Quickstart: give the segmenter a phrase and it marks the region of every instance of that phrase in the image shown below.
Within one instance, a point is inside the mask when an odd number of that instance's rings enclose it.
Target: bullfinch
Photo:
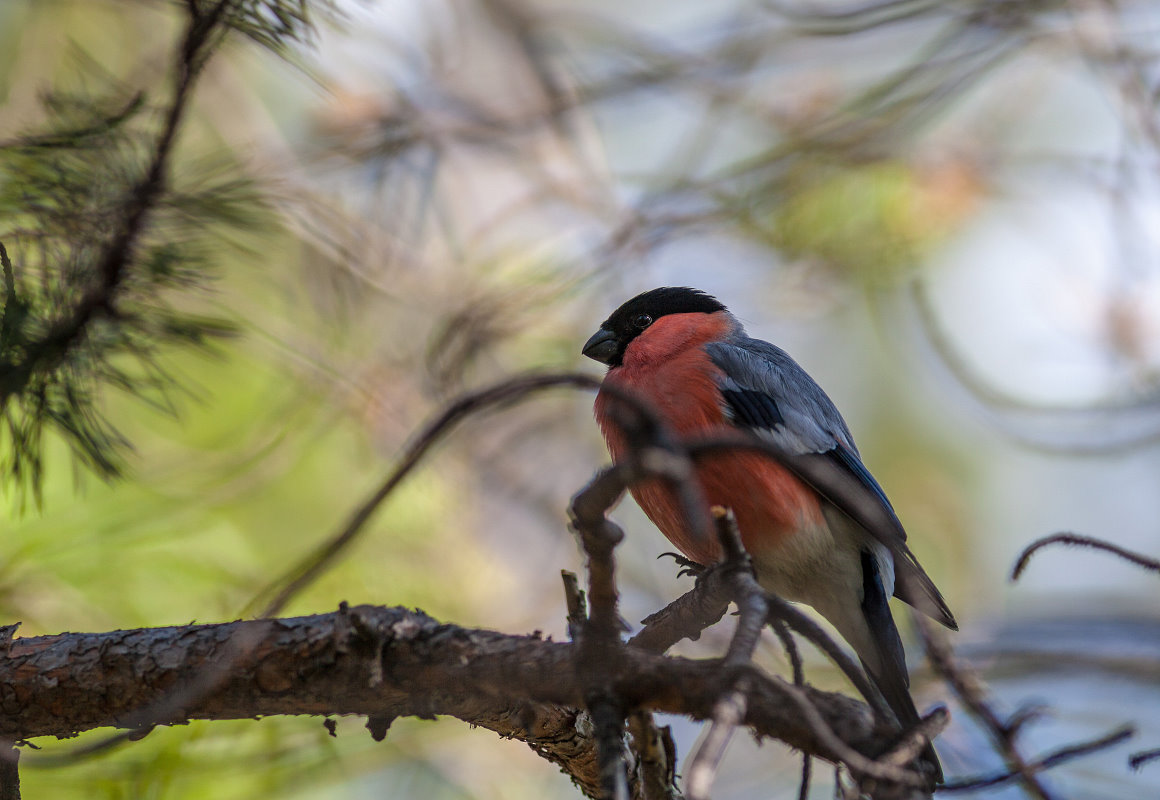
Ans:
[[[829,397],[785,351],[767,342],[749,337],[740,322],[715,298],[695,289],[667,287],[642,293],[621,305],[583,346],[583,354],[610,367],[602,385],[634,394],[647,403],[680,436],[702,436],[745,429],[773,444],[785,457],[776,461],[753,451],[726,451],[700,459],[694,471],[708,504],[731,508],[761,586],[785,599],[810,605],[827,620],[852,647],[903,726],[920,720],[911,696],[903,647],[887,601],[893,595],[955,631],[958,627],[943,597],[907,547],[906,534],[881,486],[864,466],[847,425]],[[660,479],[636,484],[630,491],[646,515],[685,556],[702,566],[715,563],[721,555],[716,537],[702,535],[684,516],[674,490]],[[615,462],[628,457],[628,446],[611,410],[616,394],[602,389],[595,400],[595,416]],[[941,767],[931,747],[924,756],[941,783]]]

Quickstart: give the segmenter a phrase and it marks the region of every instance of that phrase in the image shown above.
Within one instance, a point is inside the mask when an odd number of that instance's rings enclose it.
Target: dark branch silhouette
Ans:
[[[1133,564],[1155,573],[1160,573],[1160,561],[1128,550],[1109,542],[1093,537],[1070,533],[1057,533],[1038,539],[1024,549],[1016,561],[1011,574],[1011,581],[1018,580],[1036,553],[1046,547],[1058,544],[1069,546],[1084,547],[1111,553]]]

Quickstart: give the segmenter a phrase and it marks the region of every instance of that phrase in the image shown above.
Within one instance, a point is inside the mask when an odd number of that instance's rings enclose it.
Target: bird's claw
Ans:
[[[684,556],[675,552],[665,552],[660,554],[657,558],[671,557],[680,568],[677,573],[678,578],[687,576],[691,576],[698,580],[707,572],[708,568],[704,565],[687,558]]]

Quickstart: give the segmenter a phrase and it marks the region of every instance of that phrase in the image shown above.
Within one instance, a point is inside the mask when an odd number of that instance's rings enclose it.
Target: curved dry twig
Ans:
[[[883,720],[895,720],[894,716],[880,691],[867,677],[865,673],[849,654],[839,645],[813,620],[788,602],[772,594],[766,594],[770,605],[770,618],[782,621],[824,653],[846,676],[865,699],[877,717]]]
[[[579,373],[548,373],[516,376],[480,390],[469,392],[454,400],[424,426],[377,489],[358,507],[343,526],[314,551],[272,584],[281,588],[262,609],[258,616],[272,616],[284,608],[291,598],[319,577],[358,537],[367,523],[383,503],[415,468],[434,445],[457,424],[474,413],[522,400],[535,393],[549,388],[570,387],[590,390],[599,388],[600,382],[591,376]]]
[[[926,790],[929,786],[929,780],[925,775],[878,760],[868,758],[847,747],[827,724],[813,704],[800,688],[784,683],[780,688],[785,696],[796,706],[803,718],[825,746],[829,750],[856,775],[912,788]]]
[[[950,723],[951,715],[945,707],[939,706],[910,729],[889,752],[879,758],[881,762],[902,766],[915,760],[932,741],[937,736],[943,732]]]
[[[790,662],[794,686],[804,686],[804,668],[800,652],[788,626],[782,620],[770,620],[770,626],[780,641]],[[799,785],[798,800],[807,800],[811,783],[812,763],[812,756],[807,753],[802,753],[802,769]]]
[[[1016,561],[1010,577],[1011,581],[1018,581],[1033,556],[1042,548],[1056,544],[1085,547],[1111,553],[1151,572],[1160,573],[1160,561],[1131,551],[1109,542],[1093,537],[1067,532],[1061,532],[1038,539],[1024,549]]]

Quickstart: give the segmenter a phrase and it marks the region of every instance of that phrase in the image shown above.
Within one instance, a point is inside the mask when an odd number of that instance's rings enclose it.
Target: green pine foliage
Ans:
[[[127,87],[106,76],[93,88],[94,62],[81,56],[82,89],[51,89],[42,98],[44,120],[0,147],[0,244],[3,248],[3,292],[0,307],[0,477],[10,490],[39,499],[43,480],[45,431],[51,429],[66,439],[78,461],[102,479],[120,476],[129,444],[100,411],[103,391],[114,388],[167,407],[174,384],[159,358],[169,346],[205,347],[233,330],[228,320],[197,312],[196,296],[214,279],[213,254],[233,231],[253,231],[265,224],[261,197],[233,164],[185,159],[180,176],[172,174],[175,149],[198,74],[229,33],[239,34],[277,53],[309,37],[311,23],[307,1],[191,0],[184,4],[184,34],[173,42],[168,86]]]

